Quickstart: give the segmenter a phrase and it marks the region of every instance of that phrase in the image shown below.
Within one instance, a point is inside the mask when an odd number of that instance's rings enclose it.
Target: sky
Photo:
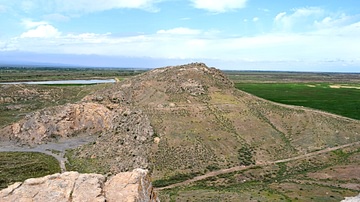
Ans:
[[[82,66],[117,67],[140,67],[151,68],[195,62],[204,62],[208,65],[223,69],[246,70],[347,72],[360,72],[360,0],[215,0],[46,0],[0,0],[0,63],[52,63]]]

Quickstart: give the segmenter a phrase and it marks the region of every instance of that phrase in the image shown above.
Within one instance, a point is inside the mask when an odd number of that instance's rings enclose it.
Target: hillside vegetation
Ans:
[[[332,169],[345,173],[360,172],[359,168],[352,166],[358,163],[358,148],[351,144],[360,141],[360,121],[301,107],[281,105],[259,98],[235,88],[233,83],[220,71],[200,63],[159,68],[108,86],[85,97],[76,104],[43,109],[32,116],[11,125],[0,131],[4,138],[15,139],[19,142],[29,142],[27,133],[36,134],[35,129],[25,130],[29,124],[34,123],[41,128],[43,136],[34,139],[39,143],[56,140],[58,133],[49,134],[59,116],[61,123],[67,122],[74,126],[61,133],[61,138],[69,138],[80,135],[93,135],[98,138],[89,144],[68,151],[68,170],[105,173],[109,175],[139,167],[151,169],[155,186],[162,187],[216,171],[241,166],[242,171],[225,173],[225,175],[199,181],[185,187],[167,189],[161,192],[165,200],[175,201],[198,201],[199,196],[211,196],[220,191],[222,198],[229,197],[229,201],[238,195],[253,197],[255,190],[259,190],[259,200],[294,200],[303,195],[303,190],[326,185],[318,184],[309,186],[301,185],[309,178],[300,176],[312,172],[322,172],[322,169]],[[337,194],[323,196],[327,199],[337,199],[349,195],[354,195],[354,191],[347,191],[340,187],[331,192]],[[307,158],[306,154],[321,151],[347,144],[352,150],[348,151],[344,149],[323,153]],[[79,106],[97,106],[101,111],[83,107],[79,111]],[[87,118],[92,111],[97,112],[96,119]],[[359,183],[359,179],[355,178],[347,182]],[[95,126],[90,129],[88,119]],[[339,165],[348,167],[339,169]],[[284,189],[278,187],[287,185]]]
[[[56,159],[50,156],[44,154],[32,152],[0,152],[0,189],[6,188],[10,184],[17,182],[27,180],[25,179],[39,177],[55,173],[60,172],[60,168],[58,163]]]
[[[98,103],[106,105],[112,104],[139,109],[146,115],[150,122],[154,132],[153,139],[148,155],[150,168],[153,172],[154,179],[171,179],[178,175],[197,175],[213,170],[241,165],[251,165],[263,162],[287,158],[326,148],[353,142],[360,140],[358,133],[360,127],[358,122],[344,118],[319,112],[312,111],[299,107],[289,107],[271,103],[235,89],[232,83],[218,70],[209,68],[202,64],[191,64],[187,65],[157,69],[135,77],[90,96],[85,100],[95,100],[99,96],[105,98]],[[89,158],[108,146],[99,141],[95,144],[75,151],[83,158]],[[103,165],[109,165],[116,172],[112,158],[102,151],[103,158],[96,159]],[[135,136],[130,130],[126,136]]]

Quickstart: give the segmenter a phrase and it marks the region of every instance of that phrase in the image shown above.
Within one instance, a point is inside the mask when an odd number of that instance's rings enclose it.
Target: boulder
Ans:
[[[80,174],[77,172],[67,172],[60,174],[54,174],[39,178],[26,179],[23,183],[19,182],[9,186],[9,187],[0,191],[0,201],[19,202],[40,202],[44,201],[51,202],[84,202],[88,201],[95,202],[107,202],[118,201],[123,202],[141,201],[152,202],[159,201],[153,189],[147,170],[140,169],[136,169],[131,172],[120,173],[107,179],[105,176],[98,174]]]
[[[345,199],[340,202],[359,202],[360,200],[360,194],[354,197],[345,197]]]

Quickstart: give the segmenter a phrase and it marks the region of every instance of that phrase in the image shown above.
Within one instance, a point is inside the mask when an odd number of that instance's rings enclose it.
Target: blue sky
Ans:
[[[360,72],[360,0],[301,0],[295,1],[271,0],[125,0],[0,0],[0,62],[32,62],[55,63],[94,66],[137,67],[155,67],[200,61],[222,69],[255,70],[321,71]]]

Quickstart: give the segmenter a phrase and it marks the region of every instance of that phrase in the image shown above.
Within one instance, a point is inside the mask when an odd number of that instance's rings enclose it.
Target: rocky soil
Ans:
[[[120,173],[107,179],[107,177],[99,174],[80,174],[76,172],[68,172],[46,176],[41,178],[28,179],[23,182],[19,182],[12,185],[7,188],[0,191],[0,201],[17,202],[33,201],[34,202],[41,202],[45,201],[50,202],[82,202],[86,201],[109,202],[133,202],[137,201],[152,202],[160,201],[153,189],[147,170],[136,169],[131,172]]]

